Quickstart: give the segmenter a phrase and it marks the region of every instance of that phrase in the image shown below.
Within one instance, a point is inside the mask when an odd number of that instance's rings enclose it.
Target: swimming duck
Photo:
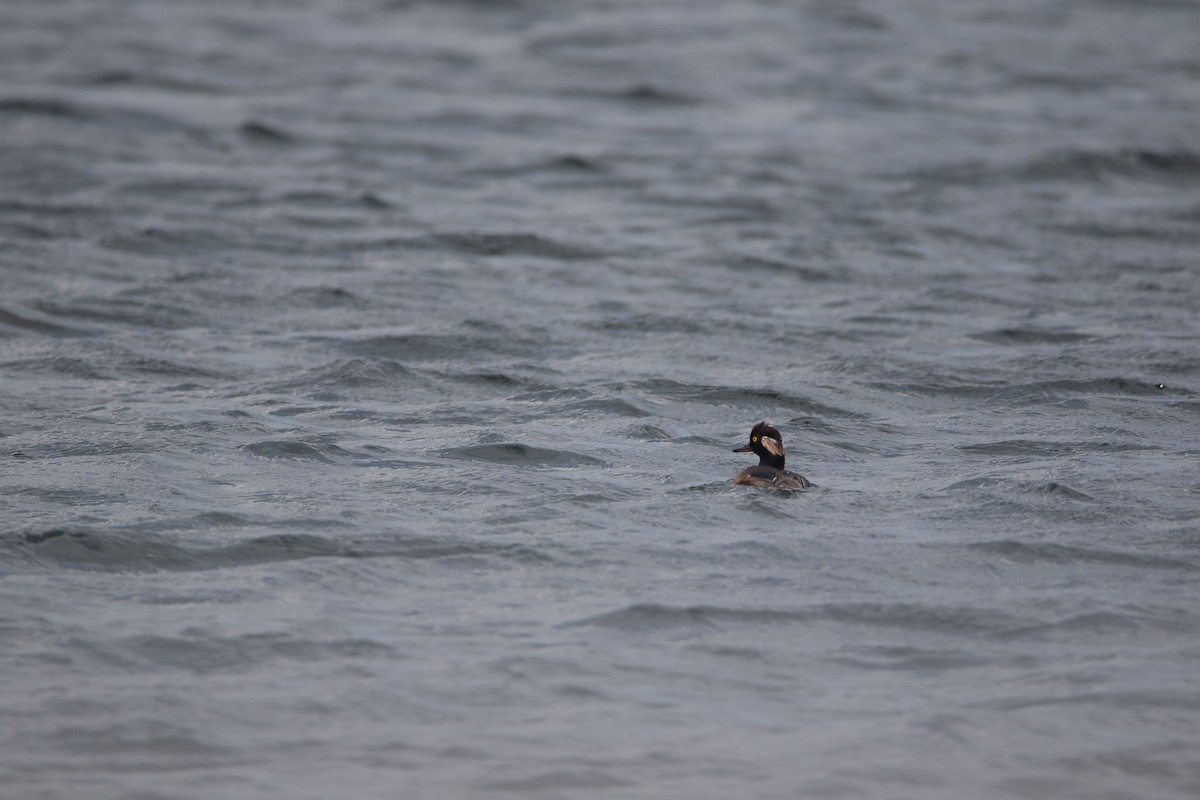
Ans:
[[[736,453],[753,452],[760,457],[759,465],[742,470],[731,481],[736,484],[785,489],[797,489],[808,488],[813,486],[804,476],[785,470],[785,457],[781,434],[764,421],[754,426],[750,434],[749,444],[731,451]]]

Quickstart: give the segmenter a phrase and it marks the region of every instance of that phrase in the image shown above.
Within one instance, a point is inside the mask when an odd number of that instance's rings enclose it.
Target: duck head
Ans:
[[[784,469],[785,459],[782,437],[780,432],[763,421],[754,426],[750,434],[750,440],[747,445],[733,450],[734,453],[752,452],[759,456],[761,465],[771,466],[781,470]]]

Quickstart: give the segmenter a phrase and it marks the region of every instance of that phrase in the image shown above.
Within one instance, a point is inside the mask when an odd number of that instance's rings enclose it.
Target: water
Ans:
[[[0,38],[0,782],[20,798],[667,798],[1193,798],[1200,792],[1199,450],[1200,152],[1196,149],[1200,10],[1193,2],[465,2],[9,2]],[[819,485],[795,496],[728,484],[751,459],[729,452],[764,418],[783,431],[790,466]]]

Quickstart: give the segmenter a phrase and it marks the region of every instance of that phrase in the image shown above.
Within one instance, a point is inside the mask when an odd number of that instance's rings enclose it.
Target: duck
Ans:
[[[778,430],[763,421],[754,426],[751,430],[749,444],[731,451],[737,453],[752,452],[758,455],[760,460],[758,465],[742,470],[732,479],[732,483],[737,484],[790,490],[810,488],[814,485],[802,475],[785,470],[785,456],[782,437]]]

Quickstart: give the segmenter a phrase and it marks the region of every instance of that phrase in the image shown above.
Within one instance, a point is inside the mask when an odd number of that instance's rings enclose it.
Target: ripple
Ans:
[[[542,550],[524,544],[443,537],[391,535],[356,541],[304,533],[272,533],[216,548],[193,548],[178,544],[161,534],[135,529],[109,531],[61,528],[0,535],[0,558],[9,563],[46,568],[125,572],[176,572],[197,571],[320,558],[383,559],[392,558],[420,560],[479,558],[525,563],[552,563],[556,560]],[[316,526],[323,528],[344,526],[339,521],[305,520],[273,523],[282,527]],[[208,526],[237,528],[248,523],[240,518],[224,519],[220,516]],[[181,532],[206,519],[202,517],[181,523]]]
[[[715,618],[719,616],[730,616],[740,613],[745,613],[703,606],[673,607],[655,604],[636,604],[618,610],[566,623],[563,627],[595,627],[612,628],[625,631],[649,631],[683,627],[688,628],[716,628]]]
[[[1200,154],[1187,150],[1157,150],[1126,148],[1109,151],[1063,148],[1010,164],[997,164],[975,161],[941,165],[935,168],[918,170],[907,176],[935,183],[953,183],[972,184],[1007,181],[1022,184],[1056,182],[1092,183],[1134,179],[1151,182],[1170,183],[1190,181],[1200,177]]]
[[[585,260],[599,258],[602,253],[586,248],[561,242],[532,233],[519,232],[515,233],[454,232],[435,234],[408,241],[410,245],[451,251],[464,254],[491,257],[520,256],[558,260]]]
[[[678,628],[707,629],[727,626],[796,624],[807,625],[831,622],[889,628],[967,633],[999,634],[1018,628],[1019,618],[998,611],[965,607],[946,607],[904,603],[891,604],[871,603],[829,603],[795,610],[726,608],[704,605],[677,607],[654,604],[636,604],[611,612],[566,623],[565,626],[589,626],[613,628],[632,632]]]
[[[1078,452],[1116,452],[1157,449],[1155,446],[1129,442],[1122,443],[1089,441],[1069,442],[1021,439],[1007,439],[999,441],[959,445],[955,449],[962,453],[998,456],[1053,457]]]
[[[631,426],[630,426],[621,431],[621,435],[631,439],[643,441],[669,441],[674,438],[673,434],[659,425],[652,423],[645,423]]]
[[[945,650],[929,649],[910,646],[878,645],[844,648],[845,655],[839,655],[832,658],[833,663],[865,670],[931,671],[979,667],[994,663],[992,658],[959,650]]]
[[[466,385],[503,389],[528,389],[532,388],[541,389],[545,388],[545,384],[519,375],[498,371],[443,371],[433,370],[432,372],[454,382]]]
[[[1195,570],[1198,566],[1189,560],[1166,558],[1105,549],[1088,548],[1050,543],[1033,543],[1006,539],[967,545],[968,549],[999,556],[1008,561],[1028,564],[1045,563],[1060,564],[1083,563],[1096,563],[1159,569]]]
[[[153,329],[174,330],[198,324],[202,317],[198,309],[177,303],[152,302],[132,297],[110,297],[63,300],[59,299],[42,299],[35,302],[34,306],[44,313],[71,320],[84,320]]]
[[[294,289],[287,294],[289,300],[298,304],[322,309],[335,308],[349,308],[360,309],[369,306],[369,301],[346,289],[340,287],[319,286]]]
[[[89,114],[83,106],[57,98],[12,96],[0,98],[0,114],[40,115],[82,120],[88,118]]]
[[[342,546],[323,537],[303,534],[282,534],[266,536],[235,546],[210,550],[194,550],[175,544],[162,536],[140,532],[104,532],[88,530],[52,529],[0,538],[6,552],[29,557],[42,564],[52,564],[79,569],[95,569],[117,571],[187,571],[270,561],[285,561],[338,554]],[[21,553],[22,545],[32,546],[32,550]]]
[[[234,244],[227,235],[218,230],[198,227],[182,227],[146,226],[134,231],[110,234],[102,238],[101,243],[105,248],[125,254],[143,256],[193,256],[198,252],[214,252],[228,249]]]
[[[1083,502],[1095,502],[1094,498],[1067,485],[1053,481],[1044,483],[1040,483],[1027,490],[1033,493],[1055,496]]]
[[[1055,331],[1031,328],[1002,328],[994,330],[975,334],[969,334],[967,338],[988,343],[1002,345],[1021,345],[1040,344],[1057,345],[1081,342],[1094,338],[1092,335],[1071,331]]]
[[[734,387],[684,383],[668,379],[656,378],[615,385],[620,389],[631,389],[653,396],[667,399],[738,405],[774,406],[818,416],[853,419],[866,419],[866,415],[822,403],[809,397],[780,390],[746,387]]]
[[[731,264],[739,274],[748,271],[758,271],[773,276],[782,276],[795,277],[805,281],[813,282],[844,281],[848,280],[848,271],[832,268],[818,268],[782,260],[752,256],[741,256],[734,259]]]
[[[1200,711],[1200,700],[1194,691],[1181,692],[1166,689],[1157,691],[1106,691],[1076,692],[1046,696],[1003,698],[982,703],[984,707],[1005,711],[1011,711],[1045,706],[1076,705],[1094,705],[1109,708],[1124,713],[1137,708],[1171,710]],[[1111,756],[1106,756],[1106,764],[1111,764]]]
[[[85,652],[89,657],[107,664],[117,664],[127,669],[174,669],[203,674],[254,669],[274,661],[318,662],[324,660],[340,661],[396,656],[391,647],[374,640],[359,638],[321,640],[281,633],[258,633],[226,637],[197,632],[192,635],[171,636],[149,635],[99,642],[75,639],[71,642],[72,649]]]
[[[186,377],[191,378],[218,379],[228,377],[217,372],[201,367],[182,363],[166,359],[135,354],[131,354],[121,359],[121,369],[137,373],[165,376],[176,378]]]
[[[593,158],[589,158],[575,153],[571,153],[551,159],[543,163],[544,168],[559,171],[563,170],[571,172],[608,172],[610,168],[603,162]]]
[[[527,334],[519,335],[503,329],[483,331],[478,335],[459,333],[399,333],[383,334],[334,342],[338,348],[355,356],[396,360],[406,362],[452,361],[467,359],[476,360],[484,353],[499,354],[526,353],[537,356],[542,340]]]
[[[943,487],[939,491],[960,491],[981,488],[987,488],[1000,486],[1003,482],[998,478],[987,476],[966,479],[954,482]]]
[[[1149,610],[1132,607],[1120,607],[1112,609],[1068,615],[1059,619],[1018,627],[1007,633],[1005,638],[1044,639],[1064,636],[1073,639],[1082,634],[1106,637],[1127,636],[1140,631],[1152,630],[1169,633],[1192,634],[1197,628],[1197,619],[1195,613],[1185,609],[1157,609]]]
[[[414,376],[414,372],[398,362],[383,358],[353,358],[335,360],[315,368],[305,369],[287,376],[267,381],[262,384],[238,389],[234,396],[253,394],[263,391],[278,392],[327,393],[332,397],[341,397],[341,391],[352,388],[378,388],[391,389],[409,382]]]
[[[281,145],[293,144],[298,140],[295,136],[284,129],[280,126],[266,123],[256,120],[248,120],[239,127],[240,133],[249,140],[268,144]]]
[[[668,107],[700,105],[703,101],[701,98],[681,92],[667,89],[651,84],[643,84],[634,85],[609,95],[616,99],[642,104]]]
[[[585,397],[556,406],[552,410],[555,416],[563,415],[578,416],[589,418],[594,418],[595,412],[630,418],[643,418],[651,416],[651,412],[644,409],[627,399],[605,394]]]
[[[20,315],[0,307],[0,336],[6,335],[5,328],[20,334],[38,334],[59,337],[87,336],[91,333],[81,329],[68,327],[47,321]]]
[[[467,446],[443,451],[443,455],[452,458],[475,460],[508,465],[534,467],[555,467],[608,466],[603,460],[571,451],[531,446],[520,443],[496,443]]]
[[[1081,396],[1149,396],[1167,393],[1190,395],[1190,391],[1180,388],[1165,387],[1157,383],[1119,377],[1090,379],[1060,379],[1010,385],[987,383],[957,382],[952,379],[914,383],[871,382],[868,386],[884,391],[913,395],[978,398],[997,403],[1041,404]]]
[[[201,735],[191,727],[158,720],[130,718],[131,714],[124,718],[99,724],[80,724],[77,720],[60,726],[52,732],[55,745],[74,757],[103,760],[113,769],[135,769],[152,760],[158,770],[180,770],[211,769],[213,764],[225,761],[236,762],[244,758],[241,748],[213,744],[210,737]],[[93,647],[76,639],[70,643],[77,649],[88,652],[105,663],[127,665],[129,661],[101,647]]]
[[[95,436],[88,439],[76,441],[70,440],[30,445],[21,448],[20,457],[35,459],[69,458],[134,454],[158,452],[158,446],[150,441],[127,438],[104,438]]]
[[[1022,179],[1040,181],[1060,179],[1073,180],[1095,180],[1115,177],[1140,179],[1154,181],[1180,181],[1200,177],[1200,155],[1186,150],[1164,151],[1130,148],[1123,148],[1112,152],[1066,149],[1030,161],[1027,166],[1017,171]]]
[[[574,153],[569,153],[560,156],[547,159],[521,163],[514,166],[490,167],[478,171],[485,174],[513,177],[527,175],[536,175],[544,173],[578,175],[603,174],[612,171],[608,165],[599,160]]]
[[[557,796],[563,791],[580,790],[613,789],[635,785],[630,781],[611,772],[596,769],[586,770],[556,770],[543,772],[523,778],[499,780],[493,780],[483,784],[484,788],[496,791],[513,792],[523,795],[539,795],[550,792]]]
[[[238,449],[255,456],[273,460],[311,460],[332,463],[333,459],[353,455],[348,451],[333,444],[323,443],[315,444],[294,440],[265,440],[243,445]]]

